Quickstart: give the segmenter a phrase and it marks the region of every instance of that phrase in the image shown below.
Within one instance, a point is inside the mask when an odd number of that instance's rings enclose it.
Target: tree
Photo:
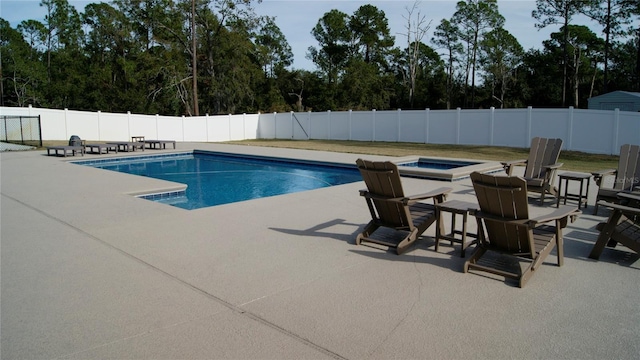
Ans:
[[[40,51],[44,51],[46,48],[47,34],[47,30],[44,24],[38,21],[34,20],[25,20],[20,23],[17,27],[17,29],[23,36],[31,48],[32,49],[31,53],[34,54]]]
[[[524,50],[515,37],[506,30],[502,28],[498,28],[486,34],[480,44],[481,54],[481,62],[484,66],[487,76],[487,83],[491,84],[491,96],[499,101],[501,108],[505,107],[505,96],[509,88],[516,80],[517,69],[521,63]],[[497,97],[495,91],[497,86],[499,90]]]
[[[602,39],[599,39],[587,26],[569,25],[567,29],[562,28],[560,32],[552,33],[551,40],[545,42],[545,47],[550,48],[554,46],[561,47],[566,35],[567,47],[567,52],[569,55],[569,60],[567,68],[571,71],[569,81],[573,95],[573,106],[579,107],[581,102],[579,90],[581,85],[585,83],[590,84],[598,69],[596,66],[604,45]],[[583,80],[588,78],[588,82]],[[597,63],[594,65],[590,64]]]
[[[564,106],[561,102],[561,96],[563,92],[562,83],[555,80],[562,76],[563,72],[562,50],[554,46],[545,46],[544,50],[532,49],[527,52],[523,58],[522,72],[525,84],[522,88],[525,105],[544,107],[553,107]]]
[[[409,102],[412,109],[414,106],[414,100],[416,89],[416,85],[418,66],[418,62],[420,54],[419,50],[422,44],[422,40],[430,28],[430,22],[426,22],[426,17],[418,11],[415,18],[413,16],[419,4],[418,2],[415,2],[411,8],[405,8],[408,16],[404,17],[407,22],[405,28],[406,28],[407,48],[406,54],[407,60],[407,64],[404,77],[409,89]]]
[[[133,93],[130,78],[136,72],[132,69],[135,58],[135,52],[132,52],[132,40],[125,16],[122,12],[106,3],[87,4],[82,18],[87,30],[84,50],[89,60],[89,66],[85,90],[85,103],[89,106],[106,111],[119,111],[124,109],[132,99],[137,102],[141,101]],[[131,110],[136,108],[127,108]]]
[[[257,56],[267,76],[274,77],[276,69],[290,66],[293,61],[293,54],[291,48],[287,42],[285,37],[272,18],[267,18],[265,24],[261,27],[257,36],[256,35]]]
[[[419,50],[418,67],[419,68],[418,75],[416,80],[417,84],[416,89],[416,107],[421,108],[441,108],[445,105],[446,91],[445,84],[446,78],[445,65],[440,56],[432,47],[421,43]]]
[[[340,82],[338,95],[339,105],[335,108],[338,110],[347,110],[351,109],[356,110],[385,109],[389,108],[390,96],[391,96],[388,90],[393,82],[393,78],[389,75],[380,74],[378,68],[375,64],[367,63],[362,59],[352,59],[346,68],[341,82]]]
[[[462,53],[463,49],[462,45],[459,41],[458,30],[449,20],[442,19],[441,23],[437,26],[432,39],[431,42],[440,48],[446,50],[446,68],[447,72],[446,83],[446,108],[450,110],[451,106],[452,95],[454,80],[454,65],[458,60],[457,55]]]
[[[201,70],[200,75],[201,101],[204,111],[215,114],[254,111],[258,110],[258,97],[256,93],[265,77],[260,64],[256,56],[256,46],[251,40],[259,20],[254,13],[249,1],[218,1],[213,8],[203,7],[198,11],[199,35]]]
[[[632,2],[628,0],[596,0],[591,2],[585,13],[591,18],[595,20],[603,26],[603,31],[605,35],[604,50],[604,78],[602,92],[604,93],[608,92],[609,80],[609,56],[611,49],[612,39],[625,35],[623,25],[629,24],[631,18],[632,10],[631,6]]]
[[[390,34],[388,26],[388,21],[383,11],[378,9],[372,5],[363,5],[355,11],[349,20],[348,27],[353,36],[352,39],[355,52],[359,53],[365,63],[372,63],[381,66],[385,65],[387,53],[394,43],[394,39]]]
[[[563,56],[563,77],[562,106],[566,106],[566,98],[568,75],[568,28],[574,15],[576,15],[583,6],[585,6],[587,1],[591,2],[593,0],[536,0],[536,10],[532,11],[532,16],[539,21],[535,26],[540,29],[553,24],[560,24],[562,29],[565,29],[562,40]]]
[[[341,74],[339,87],[338,106],[345,109],[367,109],[376,108],[383,109],[389,106],[390,91],[393,81],[393,77],[388,64],[388,57],[394,42],[394,38],[390,34],[385,14],[374,6],[370,5],[365,5],[358,8],[349,19],[347,24],[351,37],[351,44],[348,50],[345,65]]]
[[[632,89],[635,89],[636,91],[640,91],[640,25],[638,25],[640,21],[640,3],[636,0],[625,0],[624,6],[631,15],[636,20],[631,24],[635,23],[636,27],[631,26],[628,30],[628,33],[635,43],[635,80]]]
[[[17,106],[22,107],[28,104],[39,105],[44,101],[43,88],[46,82],[46,70],[41,62],[40,53],[26,41],[20,31],[11,28],[10,24],[5,19],[0,19],[0,65],[0,106]],[[32,20],[23,22],[19,28],[29,33],[28,29],[39,29],[43,24],[38,25]]]
[[[640,86],[639,73],[636,60],[640,45],[638,38],[632,38],[623,43],[615,43],[612,49],[611,54],[610,78],[611,86],[608,90],[621,90],[640,91]]]
[[[497,0],[470,0],[466,1],[459,1],[456,6],[456,11],[452,18],[452,22],[458,24],[459,37],[466,45],[466,83],[468,87],[468,79],[471,75],[471,107],[475,107],[475,82],[477,57],[479,42],[484,34],[496,28],[502,27],[505,20],[498,10]]]
[[[348,26],[348,15],[340,11],[334,9],[323,15],[311,32],[314,37],[319,44],[319,48],[309,47],[307,57],[313,61],[316,65],[325,75],[330,85],[337,81],[339,70],[345,66],[350,54],[351,32]]]

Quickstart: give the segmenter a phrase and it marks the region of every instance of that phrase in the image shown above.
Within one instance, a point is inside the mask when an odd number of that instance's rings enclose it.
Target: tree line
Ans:
[[[1,106],[28,106],[172,115],[186,115],[296,111],[475,108],[484,107],[510,108],[530,106],[541,107],[586,107],[588,97],[615,90],[640,91],[640,2],[636,0],[538,0],[531,15],[539,28],[557,24],[561,28],[544,41],[540,49],[524,50],[516,38],[506,30],[496,0],[475,0],[459,1],[452,16],[435,24],[425,15],[419,1],[405,9],[403,34],[391,36],[385,13],[372,5],[363,5],[350,15],[336,9],[325,13],[309,31],[318,43],[308,48],[307,57],[317,66],[314,71],[292,68],[293,55],[285,37],[273,18],[257,16],[254,9],[261,1],[243,0],[118,0],[88,4],[81,14],[66,0],[40,0],[46,12],[44,21],[24,20],[14,28],[0,17]],[[573,21],[578,14],[586,15],[602,26],[602,36]]]

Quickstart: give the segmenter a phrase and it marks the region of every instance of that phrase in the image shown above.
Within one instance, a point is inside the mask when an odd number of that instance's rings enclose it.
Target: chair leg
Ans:
[[[564,247],[563,234],[562,232],[563,226],[561,226],[562,222],[562,219],[556,221],[556,236],[555,241],[557,256],[557,263],[559,267],[563,266],[564,258]]]
[[[407,251],[408,247],[417,240],[418,236],[418,229],[414,229],[397,245],[396,249],[396,253],[399,255]]]
[[[477,262],[484,254],[487,250],[483,247],[477,246],[475,250],[467,261],[465,262],[463,270],[464,273],[467,273],[469,269],[470,264],[473,264]]]
[[[622,211],[614,211],[611,215],[608,221],[601,230],[600,234],[590,254],[589,253],[589,258],[593,259],[598,260],[602,252],[609,241],[613,232],[619,221],[622,215]]]
[[[360,245],[362,241],[362,239],[370,236],[373,232],[379,228],[379,224],[378,226],[373,220],[367,224],[365,228],[356,238],[356,245]]]
[[[519,287],[521,288],[525,287],[524,286],[531,277],[533,272],[533,271],[532,267],[528,267],[522,274],[519,279]]]

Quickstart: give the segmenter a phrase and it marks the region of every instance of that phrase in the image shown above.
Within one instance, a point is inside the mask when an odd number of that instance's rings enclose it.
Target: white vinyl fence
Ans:
[[[0,107],[0,115],[41,115],[43,140],[67,140],[73,134],[90,141],[117,141],[128,140],[132,136],[144,136],[149,139],[175,140],[181,142],[215,142],[251,139],[289,139],[304,140],[313,139],[477,145],[528,147],[532,137],[562,138],[564,142],[563,149],[602,154],[618,154],[621,144],[640,144],[640,113],[615,110],[555,109],[535,109],[530,107],[525,109],[423,110],[311,112],[226,115],[187,117],[91,112],[30,108]]]

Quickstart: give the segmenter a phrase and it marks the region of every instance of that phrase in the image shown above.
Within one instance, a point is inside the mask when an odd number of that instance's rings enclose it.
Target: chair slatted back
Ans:
[[[527,165],[525,169],[524,177],[537,179],[544,178],[546,173],[545,166],[551,165],[557,163],[562,146],[562,139],[551,139],[536,137],[532,139]]]
[[[373,203],[378,216],[384,223],[397,227],[412,227],[412,223],[408,208],[399,203],[383,200],[386,198],[401,198],[405,196],[403,190],[399,172],[397,167],[394,163],[388,162],[376,162],[360,159],[359,158],[356,162],[360,172],[369,192],[380,199],[373,199]]]
[[[488,239],[485,239],[490,247],[500,251],[516,254],[527,254],[533,257],[535,253],[532,232],[525,224],[507,223],[511,220],[525,220],[529,218],[527,192],[527,185],[525,179],[518,177],[509,177],[488,175],[475,172],[470,175],[474,188],[480,209],[484,213],[496,217],[497,220],[484,219],[485,228]]]
[[[640,145],[625,144],[621,146],[619,162],[615,180],[613,187],[614,190],[629,191],[640,188]]]

